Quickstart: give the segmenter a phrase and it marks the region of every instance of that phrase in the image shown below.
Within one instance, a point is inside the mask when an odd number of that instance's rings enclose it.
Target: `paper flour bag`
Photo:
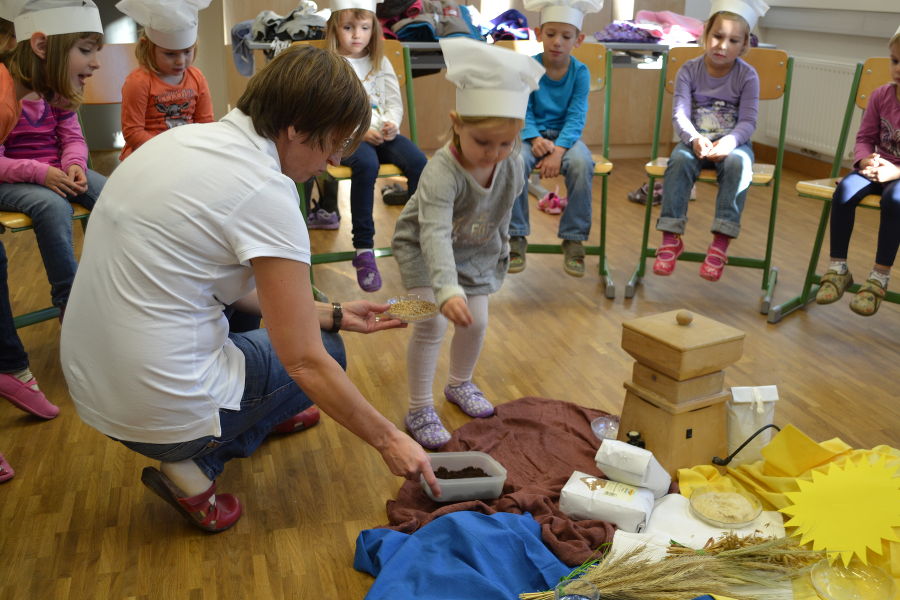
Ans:
[[[758,429],[774,422],[775,403],[778,399],[777,386],[745,387],[731,387],[732,399],[728,402],[727,409],[728,446],[729,454],[733,452]],[[736,465],[755,462],[762,459],[761,450],[772,438],[772,429],[768,429],[757,436],[735,456],[731,464]]]
[[[631,445],[625,442],[614,440],[604,440],[595,456],[595,462],[598,468],[611,480],[631,485],[650,489],[653,493],[655,498],[659,498],[667,494],[671,483],[671,477],[655,458],[651,451]]]
[[[595,519],[611,522],[621,529],[631,532],[640,532],[649,519],[654,503],[654,496],[650,490],[604,479],[575,470],[562,490],[559,505],[561,511],[570,517],[577,520]]]

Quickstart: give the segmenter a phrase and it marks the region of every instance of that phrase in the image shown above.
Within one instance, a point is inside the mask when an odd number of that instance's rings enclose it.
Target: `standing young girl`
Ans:
[[[874,267],[850,303],[850,309],[863,316],[870,316],[876,313],[887,290],[891,269],[900,245],[900,27],[889,42],[892,81],[872,91],[857,134],[855,149],[855,171],[843,178],[833,195],[830,226],[831,242],[831,262],[828,270],[821,279],[816,301],[820,304],[830,304],[840,299],[847,287],[854,282],[847,265],[848,249],[857,206],[867,194],[881,194],[881,215]]]
[[[488,318],[488,295],[498,290],[507,272],[509,261],[509,225],[512,207],[525,182],[523,161],[516,150],[527,107],[528,95],[536,88],[545,68],[528,56],[467,39],[445,38],[440,42],[447,69],[447,78],[457,86],[456,111],[451,113],[452,141],[439,150],[426,166],[417,192],[412,196],[398,219],[392,245],[404,285],[411,293],[436,302],[442,315],[415,324],[407,353],[410,405],[405,424],[412,436],[425,448],[437,449],[451,438],[434,408],[432,388],[440,347],[450,320],[456,325],[451,347],[449,379],[444,396],[471,417],[489,417],[495,409],[471,379],[484,339]]]
[[[403,105],[397,78],[389,60],[383,55],[383,38],[380,26],[375,14],[375,0],[335,0],[332,4],[333,11],[327,23],[326,40],[329,49],[341,55],[350,63],[369,95],[372,107],[371,123],[363,141],[352,155],[342,158],[341,164],[352,169],[350,197],[353,243],[357,255],[352,262],[357,272],[358,285],[365,291],[374,292],[381,288],[382,283],[373,251],[375,230],[373,217],[374,187],[380,163],[392,163],[397,165],[407,177],[409,194],[416,192],[421,173],[428,159],[413,142],[398,132],[403,115]]]
[[[678,70],[673,101],[673,125],[681,140],[671,154],[664,176],[661,213],[656,228],[664,233],[662,242],[658,248],[653,270],[657,275],[669,275],[674,271],[677,259],[684,250],[683,236],[691,190],[702,169],[715,167],[717,174],[718,188],[714,218],[711,229],[713,237],[699,275],[710,282],[719,280],[726,264],[729,241],[739,235],[741,214],[752,177],[753,154],[750,139],[756,127],[759,98],[759,80],[755,69],[739,57],[749,49],[750,33],[757,20],[769,8],[760,0],[714,0],[710,17],[706,23],[701,41],[705,49],[704,54],[687,62]]]
[[[18,121],[21,113],[20,100],[33,91],[57,106],[73,109],[78,106],[85,81],[99,65],[97,54],[102,45],[102,26],[96,6],[88,0],[59,1],[50,9],[41,0],[29,0],[13,15],[5,5],[0,16],[8,20],[14,20],[16,45],[10,49],[4,47],[0,56],[0,143],[4,142]],[[4,246],[0,242],[0,395],[22,410],[44,419],[53,419],[60,410],[46,398],[29,368],[28,356],[16,331],[9,299],[7,279],[7,259]],[[13,471],[0,454],[0,483],[12,477]],[[63,179],[75,186],[75,179],[68,172]]]
[[[122,0],[115,5],[120,11],[133,18],[143,29],[136,45],[135,54],[140,66],[127,76],[122,89],[122,130],[126,142],[119,158],[123,160],[151,138],[171,128],[192,123],[208,123],[214,120],[209,88],[205,78],[199,69],[193,66],[197,45],[198,11],[208,6],[210,0],[187,0],[177,3],[164,0]]]

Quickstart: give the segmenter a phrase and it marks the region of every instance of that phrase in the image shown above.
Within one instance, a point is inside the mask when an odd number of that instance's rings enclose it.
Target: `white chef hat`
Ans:
[[[375,13],[377,4],[383,2],[383,0],[331,0],[331,11],[334,12],[341,10],[356,9],[366,10]]]
[[[571,24],[581,31],[584,14],[600,11],[604,4],[604,0],[524,0],[524,8],[527,10],[540,11],[540,23],[556,22]]]
[[[40,32],[46,35],[55,35],[71,33],[90,32],[103,33],[102,25],[97,7],[92,0],[3,0],[4,8],[3,17],[14,22],[17,41],[26,40],[31,38],[34,33]]]
[[[899,26],[895,33],[893,37],[892,35],[892,38],[897,36],[900,35],[900,28]]]
[[[144,28],[144,32],[151,42],[162,48],[173,50],[184,49],[193,46],[197,40],[198,22],[198,12],[208,6],[211,0],[121,0],[115,5],[119,10],[133,19]]]
[[[524,119],[530,93],[538,87],[539,81],[545,70],[537,61],[527,55],[467,38],[456,37],[439,39],[440,45],[447,68],[446,78],[456,86],[456,111],[463,116],[485,116],[508,117]]]
[[[739,15],[746,20],[749,26],[750,30],[754,29],[759,18],[766,14],[769,8],[768,4],[761,0],[713,0],[710,13],[711,16],[718,12],[725,11],[734,13]]]

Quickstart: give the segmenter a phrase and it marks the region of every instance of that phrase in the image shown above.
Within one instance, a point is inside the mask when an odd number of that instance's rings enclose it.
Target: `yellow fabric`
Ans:
[[[741,488],[758,496],[767,510],[778,510],[792,504],[784,493],[800,491],[797,479],[812,481],[812,471],[824,471],[830,463],[841,464],[849,458],[858,459],[865,457],[872,460],[884,455],[889,466],[900,469],[900,450],[886,445],[879,445],[870,450],[854,449],[838,438],[816,443],[794,426],[787,425],[762,450],[763,460],[733,468],[727,467],[724,474],[712,465],[702,465],[678,470],[678,482],[682,494],[689,498],[693,489],[703,486],[710,486],[720,489]],[[897,593],[895,597],[900,600],[900,542],[883,542],[879,555],[870,548],[867,555],[868,563],[881,567],[895,578]],[[795,582],[795,600],[815,600],[817,596],[807,579]],[[900,528],[894,528],[895,533],[900,533]]]

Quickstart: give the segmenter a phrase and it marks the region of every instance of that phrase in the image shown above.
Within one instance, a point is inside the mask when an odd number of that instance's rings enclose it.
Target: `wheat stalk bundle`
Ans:
[[[578,576],[595,584],[604,600],[688,600],[704,594],[726,595],[737,600],[755,600],[756,596],[748,596],[739,589],[747,585],[773,587],[800,575],[808,567],[824,557],[824,553],[801,549],[792,538],[767,538],[756,535],[741,538],[733,534],[727,534],[716,540],[710,540],[702,550],[696,550],[673,543],[665,560],[648,559],[640,547],[623,554],[579,567],[570,576]],[[553,600],[553,591],[519,594],[520,600]]]

